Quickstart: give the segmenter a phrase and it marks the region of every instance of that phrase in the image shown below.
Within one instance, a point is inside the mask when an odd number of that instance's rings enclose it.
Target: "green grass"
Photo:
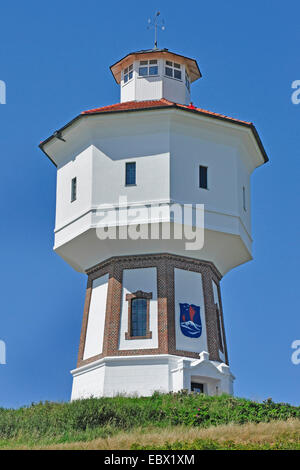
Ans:
[[[155,393],[152,397],[140,398],[134,398],[121,396],[113,398],[94,398],[67,403],[52,403],[48,402],[35,404],[15,410],[0,408],[0,448],[11,447],[23,444],[29,446],[89,441],[99,438],[105,438],[112,436],[121,431],[127,432],[139,428],[146,428],[150,426],[157,428],[175,427],[183,425],[189,427],[205,428],[232,423],[240,424],[270,422],[276,420],[285,421],[291,418],[300,419],[300,407],[296,407],[282,403],[275,403],[270,399],[260,403],[224,395],[217,397],[212,397],[182,392],[175,394],[161,394]],[[171,447],[176,445],[191,446],[181,448],[203,448],[200,446],[225,446],[224,442],[219,443],[212,440],[203,442],[199,439],[192,442],[184,442],[170,443]],[[271,445],[284,445],[280,442]],[[235,445],[227,442],[226,446]]]
[[[230,440],[220,441],[212,439],[196,439],[191,441],[180,441],[170,442],[166,441],[165,444],[156,446],[152,445],[141,446],[139,445],[132,445],[130,450],[201,450],[300,450],[300,442],[288,442],[283,440],[279,440],[274,443],[236,443]]]

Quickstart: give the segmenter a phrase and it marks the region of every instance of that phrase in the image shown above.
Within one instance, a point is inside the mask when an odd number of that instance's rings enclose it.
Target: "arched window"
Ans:
[[[148,293],[140,291],[134,292],[136,293],[126,295],[126,299],[128,302],[128,332],[125,333],[125,338],[129,340],[132,339],[148,339],[152,338],[152,333],[149,329],[150,323],[150,301],[152,298],[152,293]]]

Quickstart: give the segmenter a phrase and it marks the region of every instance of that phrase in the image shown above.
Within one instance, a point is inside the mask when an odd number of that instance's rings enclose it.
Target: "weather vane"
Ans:
[[[162,19],[160,20],[159,18],[160,14],[159,10],[155,15],[153,19],[149,18],[148,21],[148,28],[146,29],[150,29],[154,28],[155,33],[155,37],[154,48],[157,49],[157,33],[158,29],[165,30],[164,20]]]

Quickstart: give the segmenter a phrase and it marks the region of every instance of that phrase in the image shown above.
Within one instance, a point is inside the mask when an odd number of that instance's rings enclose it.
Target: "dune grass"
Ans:
[[[289,448],[300,449],[300,408],[282,403],[275,403],[270,399],[260,403],[224,395],[216,397],[181,392],[176,394],[161,394],[155,393],[152,397],[140,398],[119,396],[114,398],[94,398],[67,403],[40,403],[14,410],[0,409],[0,449],[26,449],[30,448],[65,449],[198,449]]]
[[[214,426],[204,429],[191,427],[181,426],[162,428],[152,427],[135,429],[129,432],[119,432],[112,436],[105,438],[99,438],[86,442],[78,442],[62,444],[56,444],[45,446],[36,446],[36,448],[51,450],[109,450],[148,449],[154,449],[158,450],[165,449],[181,450],[212,449],[291,449],[300,450],[300,420],[290,419],[286,421],[272,421],[268,423],[251,423],[240,425],[234,424]],[[22,445],[21,448],[27,448]]]

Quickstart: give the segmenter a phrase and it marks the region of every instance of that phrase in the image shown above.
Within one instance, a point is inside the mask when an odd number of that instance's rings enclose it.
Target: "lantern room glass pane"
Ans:
[[[148,67],[139,67],[139,76],[146,76],[148,73]]]
[[[158,75],[158,67],[156,66],[150,66],[149,69],[149,75]]]
[[[174,78],[181,80],[181,71],[179,70],[174,69]]]
[[[129,65],[131,66],[125,68],[123,72],[123,77],[124,83],[126,83],[133,78],[133,64]]]

